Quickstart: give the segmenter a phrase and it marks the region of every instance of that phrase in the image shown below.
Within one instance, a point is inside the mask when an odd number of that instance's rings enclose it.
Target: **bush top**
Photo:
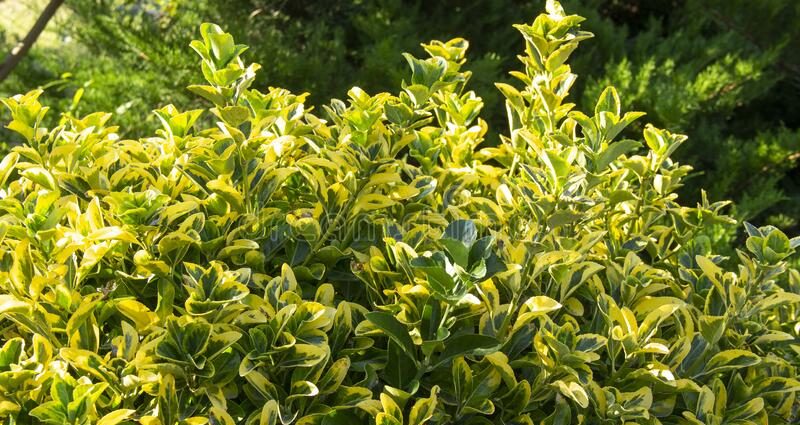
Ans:
[[[188,88],[211,103],[214,125],[203,129],[205,110],[181,111],[171,104],[155,111],[164,128],[143,140],[121,140],[102,111],[81,118],[62,113],[58,127],[44,129],[38,90],[3,100],[14,118],[8,126],[26,139],[0,162],[0,316],[2,320],[0,362],[0,417],[14,424],[349,424],[786,423],[796,420],[800,278],[784,261],[800,242],[773,228],[747,226],[747,244],[731,259],[712,252],[713,229],[732,221],[720,213],[725,202],[681,206],[674,192],[690,168],[669,158],[687,137],[646,125],[641,140],[618,139],[623,129],[643,114],[621,111],[617,91],[608,87],[588,114],[565,102],[575,78],[566,62],[579,43],[592,35],[579,29],[582,17],[566,14],[556,1],[548,1],[546,13],[518,29],[527,42],[517,86],[497,84],[507,100],[508,129],[497,145],[486,145],[481,98],[467,88],[470,73],[462,70],[468,43],[462,39],[424,44],[428,59],[405,55],[412,72],[397,95],[350,90],[346,101],[334,100],[318,114],[303,105],[306,96],[271,87],[266,93],[250,87],[260,66],[244,62],[244,47],[216,25],[204,24],[191,47],[199,54],[205,83]]]

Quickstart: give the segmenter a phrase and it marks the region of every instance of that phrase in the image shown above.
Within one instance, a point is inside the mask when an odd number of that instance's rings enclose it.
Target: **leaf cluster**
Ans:
[[[800,274],[786,265],[799,243],[774,227],[745,226],[747,242],[729,258],[714,252],[704,229],[733,222],[723,214],[724,202],[682,206],[675,193],[691,169],[670,158],[687,137],[645,124],[639,137],[624,139],[625,129],[643,114],[623,111],[617,90],[609,86],[586,113],[566,101],[576,78],[567,62],[579,43],[593,35],[579,28],[583,18],[568,14],[553,0],[531,24],[516,26],[526,43],[514,84],[497,84],[506,101],[508,127],[497,146],[484,145],[488,125],[480,116],[484,101],[467,86],[472,74],[464,69],[467,40],[424,43],[427,58],[405,55],[411,71],[396,94],[350,89],[347,101],[333,100],[318,113],[306,105],[307,96],[278,88],[254,89],[258,65],[244,62],[245,48],[215,24],[204,24],[191,47],[198,54],[205,81],[189,89],[214,106],[185,112],[170,104],[154,112],[162,127],[148,138],[124,140],[103,111],[79,117],[64,113],[55,127],[47,128],[39,90],[2,100],[13,117],[8,127],[27,141],[0,160],[0,417],[12,424],[354,424],[787,424],[797,420],[800,356]]]

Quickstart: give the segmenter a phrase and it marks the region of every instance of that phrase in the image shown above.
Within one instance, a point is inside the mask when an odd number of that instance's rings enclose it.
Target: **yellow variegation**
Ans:
[[[364,424],[773,424],[797,422],[800,356],[800,274],[786,265],[799,243],[774,228],[745,225],[748,238],[732,259],[713,252],[714,226],[731,224],[722,202],[682,206],[674,193],[691,168],[669,158],[687,137],[647,125],[640,137],[625,128],[643,114],[623,111],[617,90],[608,87],[586,113],[567,101],[575,77],[566,61],[590,33],[580,30],[581,17],[567,14],[556,1],[547,1],[547,10],[530,24],[517,26],[525,41],[522,71],[511,72],[520,83],[496,85],[507,99],[508,125],[498,140],[486,140],[488,124],[479,117],[484,101],[467,86],[472,73],[464,70],[467,40],[424,43],[427,59],[404,55],[412,71],[397,94],[370,94],[356,87],[318,110],[305,104],[307,95],[276,88],[253,88],[259,65],[244,62],[245,47],[216,25],[204,24],[191,47],[198,53],[205,82],[188,89],[213,104],[212,109],[183,111],[170,104],[154,111],[163,129],[140,140],[125,140],[105,112],[76,117],[65,113],[53,128],[36,91],[2,100],[13,116],[8,126],[27,140],[0,161],[0,416],[2,423],[191,425]]]

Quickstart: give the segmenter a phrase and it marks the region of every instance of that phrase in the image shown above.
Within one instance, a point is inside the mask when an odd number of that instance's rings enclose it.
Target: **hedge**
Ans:
[[[530,25],[516,25],[526,44],[515,84],[500,83],[509,122],[499,145],[484,147],[488,124],[480,118],[483,100],[467,88],[472,73],[463,70],[468,43],[462,39],[423,44],[429,58],[405,55],[411,71],[397,95],[350,89],[347,101],[332,101],[318,113],[304,104],[307,96],[275,87],[262,91],[251,87],[260,65],[243,61],[246,49],[216,25],[204,24],[191,47],[200,57],[205,82],[188,88],[214,107],[183,112],[171,104],[155,111],[163,127],[152,136],[133,141],[121,138],[108,113],[62,114],[57,126],[45,129],[39,90],[2,100],[13,116],[8,127],[26,139],[0,162],[0,336],[0,417],[10,424],[410,424],[787,424],[797,420],[800,355],[800,274],[785,262],[800,243],[776,228],[745,225],[747,242],[729,258],[712,252],[708,229],[734,221],[724,214],[725,202],[682,205],[674,193],[691,168],[669,158],[687,138],[646,124],[637,140],[619,136],[643,114],[623,111],[617,91],[609,86],[587,113],[565,101],[576,77],[566,63],[580,42],[592,36],[554,0]],[[199,126],[209,111],[215,126]]]

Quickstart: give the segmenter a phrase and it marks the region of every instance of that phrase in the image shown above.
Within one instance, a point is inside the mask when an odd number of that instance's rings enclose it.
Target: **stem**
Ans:
[[[452,310],[452,305],[448,303],[446,306],[442,316],[442,318],[440,322],[440,327],[445,327],[447,319],[448,319],[450,314]]]
[[[13,48],[0,67],[0,82],[6,79],[27,53],[39,37],[60,6],[63,4],[64,0],[51,0],[38,18],[31,29],[19,44]]]
[[[649,176],[649,173],[642,176],[641,182],[638,194],[638,197],[634,214],[633,216],[637,224],[640,219],[641,210],[643,203],[644,197]],[[633,223],[628,229],[627,235],[627,239],[630,239],[631,235],[632,235],[634,226],[633,227]],[[637,229],[637,230],[641,231],[641,228]]]
[[[250,209],[249,194],[249,189],[250,185],[248,173],[248,164],[246,159],[242,153],[241,146],[239,148],[240,162],[243,172],[243,193],[245,201],[245,213],[250,213],[251,207]]]
[[[519,154],[515,152],[514,156],[508,175],[513,177],[518,163],[519,161]]]
[[[510,304],[509,305],[506,315],[504,318],[500,328],[498,332],[498,340],[502,341],[505,338],[507,329],[510,324],[511,317],[513,312],[516,308],[516,306],[519,301],[520,295],[522,291],[517,291],[514,295]]]

